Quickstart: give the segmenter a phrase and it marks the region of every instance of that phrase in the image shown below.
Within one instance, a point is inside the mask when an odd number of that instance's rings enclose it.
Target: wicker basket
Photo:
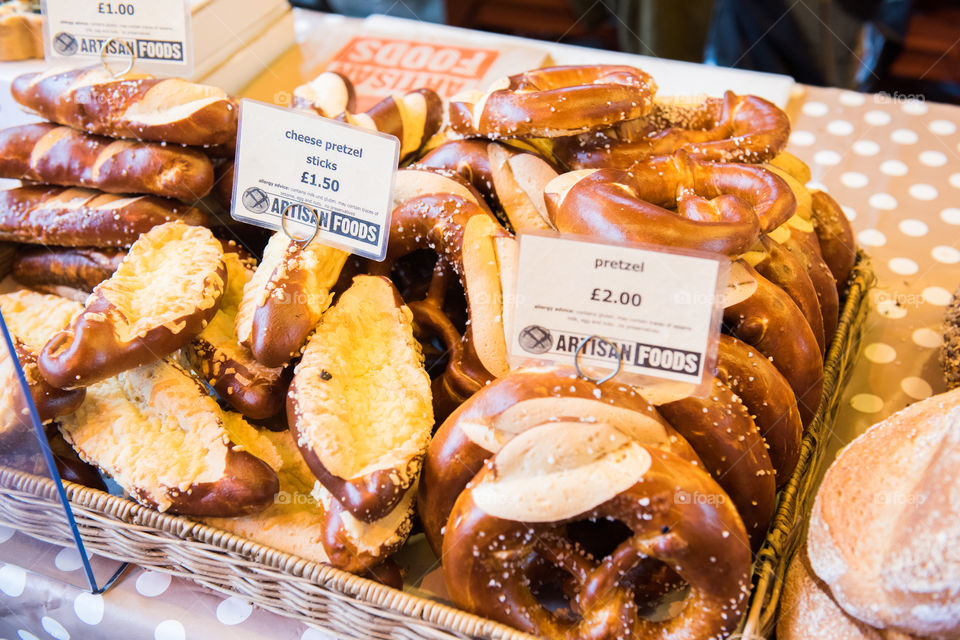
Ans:
[[[88,552],[189,579],[221,592],[235,594],[263,608],[305,622],[343,638],[401,638],[420,639],[483,638],[513,640],[530,640],[532,636],[442,603],[397,590],[339,570],[284,553],[183,517],[161,514],[128,500],[66,482],[66,492]],[[745,638],[767,637],[772,632],[785,569],[796,542],[823,460],[823,435],[838,410],[840,392],[854,363],[867,310],[866,294],[874,279],[867,257],[861,253],[854,271],[836,335],[826,361],[823,400],[804,437],[797,469],[782,493],[774,522],[755,563],[754,592],[742,631]],[[0,467],[0,522],[43,541],[64,544],[72,538],[66,528],[51,528],[51,522],[63,521],[48,514],[59,505],[51,499],[56,491],[53,481]]]

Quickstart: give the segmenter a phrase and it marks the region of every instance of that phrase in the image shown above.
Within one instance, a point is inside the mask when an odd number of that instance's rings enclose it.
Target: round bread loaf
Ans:
[[[808,538],[810,564],[817,576],[825,582],[839,605],[849,614],[870,625],[918,635],[955,638],[960,632],[960,518],[956,505],[960,496],[960,390],[954,390],[916,403],[872,427],[842,451],[825,476],[813,507]]]

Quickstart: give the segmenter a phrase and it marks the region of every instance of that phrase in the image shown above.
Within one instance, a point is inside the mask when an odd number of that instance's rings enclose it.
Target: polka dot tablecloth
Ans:
[[[872,308],[866,323],[863,351],[842,397],[842,408],[831,433],[829,455],[875,422],[917,400],[945,389],[937,362],[943,312],[960,280],[960,108],[901,99],[896,96],[868,95],[829,89],[805,88],[789,107],[794,124],[790,149],[810,165],[814,187],[825,188],[842,204],[861,245],[871,254],[879,282],[871,295]],[[0,565],[0,639],[135,638],[178,640],[229,637],[233,639],[322,640],[330,636],[250,606],[240,598],[214,593],[193,583],[138,568],[128,571],[106,595],[92,595],[31,573],[12,563]],[[53,570],[77,570],[77,563],[65,556]],[[0,529],[0,548],[17,540],[10,530]]]
[[[866,322],[862,353],[842,397],[842,407],[831,434],[828,456],[874,423],[917,400],[945,390],[938,362],[943,312],[960,280],[960,108],[889,95],[804,87],[802,95],[789,106],[793,122],[790,150],[810,165],[814,187],[827,189],[843,206],[861,246],[870,253],[879,282],[870,295],[871,309]]]

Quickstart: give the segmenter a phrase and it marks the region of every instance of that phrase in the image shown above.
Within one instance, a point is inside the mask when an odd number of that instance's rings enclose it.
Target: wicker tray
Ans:
[[[434,600],[427,599],[273,549],[183,517],[162,514],[124,499],[71,483],[63,483],[88,552],[189,579],[220,592],[236,594],[265,609],[300,620],[341,637],[362,640],[373,638],[482,638],[512,640],[529,640],[534,637]],[[755,561],[754,591],[741,633],[745,639],[768,637],[773,629],[783,575],[797,540],[823,460],[824,433],[838,411],[840,393],[856,359],[867,308],[867,293],[874,280],[867,256],[861,252],[853,273],[835,338],[826,359],[823,401],[804,437],[796,470],[782,493],[772,527]],[[48,510],[59,507],[52,498],[56,489],[53,481],[0,467],[0,522],[43,541],[64,544],[70,539],[69,531],[51,528],[51,522],[63,520],[50,517]]]

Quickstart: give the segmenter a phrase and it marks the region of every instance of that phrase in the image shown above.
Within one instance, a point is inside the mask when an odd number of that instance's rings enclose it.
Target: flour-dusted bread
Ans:
[[[812,511],[808,539],[811,568],[828,585],[838,604],[848,613],[871,626],[924,636],[956,638],[960,633],[960,469],[960,389],[919,401],[871,428],[842,451],[825,476]]]
[[[74,318],[69,327],[53,336],[43,349],[38,361],[42,375],[53,385],[62,388],[73,388],[104,380],[120,372],[166,357],[189,342],[201,332],[216,312],[225,287],[226,275],[221,244],[208,229],[176,222],[160,225],[142,236],[132,247],[114,274],[95,288],[82,311]]]
[[[84,403],[73,413],[60,419],[60,428],[64,437],[86,461],[97,466],[110,476],[137,501],[160,510],[195,516],[237,516],[264,510],[272,501],[279,488],[277,477],[269,464],[246,451],[231,440],[225,414],[199,381],[178,365],[168,360],[159,360],[89,386]]]
[[[375,276],[358,276],[322,319],[297,366],[288,396],[287,419],[306,461],[320,482],[353,517],[368,523],[384,518],[403,502],[417,481],[433,425],[432,401],[429,377],[424,368],[421,348],[413,335],[412,314],[389,279]]]
[[[810,568],[805,545],[795,555],[787,571],[781,597],[777,633],[777,640],[804,640],[819,639],[842,640],[911,640],[912,636],[893,631],[875,629],[850,616],[834,602],[826,585],[814,575]]]

